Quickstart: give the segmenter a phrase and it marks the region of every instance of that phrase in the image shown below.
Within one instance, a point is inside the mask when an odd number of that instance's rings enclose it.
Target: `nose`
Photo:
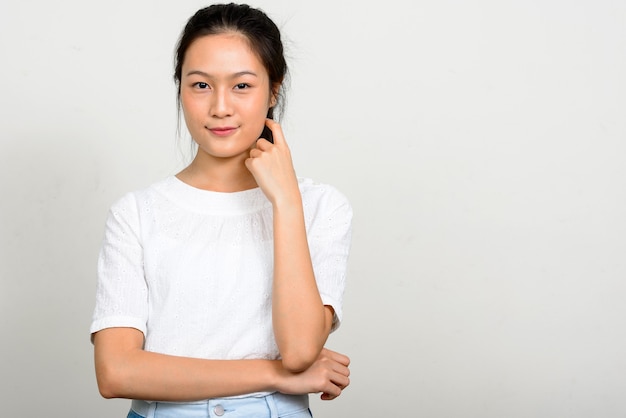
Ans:
[[[233,112],[232,106],[232,102],[230,97],[229,92],[221,89],[216,89],[211,96],[211,104],[210,111],[212,116],[220,118],[231,116]]]

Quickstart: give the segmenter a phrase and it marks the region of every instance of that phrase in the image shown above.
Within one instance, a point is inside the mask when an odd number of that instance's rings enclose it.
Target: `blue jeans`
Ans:
[[[206,401],[187,403],[133,401],[127,418],[253,418],[311,418],[312,414],[309,408],[308,395],[287,395],[275,393],[262,397],[250,397],[230,399],[211,399]]]

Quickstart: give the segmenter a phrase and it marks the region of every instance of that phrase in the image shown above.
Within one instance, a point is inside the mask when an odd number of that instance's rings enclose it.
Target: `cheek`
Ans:
[[[263,96],[258,96],[253,104],[252,102],[250,108],[250,113],[254,113],[260,117],[260,118],[265,119],[270,105],[270,101],[269,97]]]
[[[181,106],[184,118],[188,122],[192,121],[195,117],[196,119],[200,113],[203,113],[199,102],[186,95],[181,94]]]

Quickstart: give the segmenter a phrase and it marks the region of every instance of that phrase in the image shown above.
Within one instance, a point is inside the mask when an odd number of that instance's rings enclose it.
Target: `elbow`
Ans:
[[[110,399],[117,398],[116,393],[117,393],[113,385],[108,381],[102,381],[98,378],[98,389],[101,396],[106,399]]]
[[[99,331],[94,334],[94,353],[95,373],[99,392],[103,398],[132,398],[133,387],[138,387],[136,379],[137,354],[141,352],[143,337],[140,331],[129,328],[111,328]]]
[[[319,355],[319,351],[315,350],[309,350],[305,352],[295,352],[291,353],[287,352],[282,357],[282,365],[284,369],[292,373],[299,373],[304,371],[311,367],[317,359]]]
[[[103,386],[99,384],[98,386],[99,392],[102,397],[106,399],[110,399],[117,398],[114,393],[109,387]]]
[[[96,376],[98,389],[101,396],[106,399],[119,398],[123,398],[124,396],[123,385],[124,379],[121,375],[120,371],[110,366],[101,365],[103,366],[96,368]]]

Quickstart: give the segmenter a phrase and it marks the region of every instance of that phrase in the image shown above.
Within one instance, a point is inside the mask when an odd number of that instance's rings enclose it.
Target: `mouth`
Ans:
[[[223,127],[219,127],[207,128],[211,133],[217,136],[223,137],[228,136],[235,132],[237,128],[235,127],[229,126],[225,126]]]

